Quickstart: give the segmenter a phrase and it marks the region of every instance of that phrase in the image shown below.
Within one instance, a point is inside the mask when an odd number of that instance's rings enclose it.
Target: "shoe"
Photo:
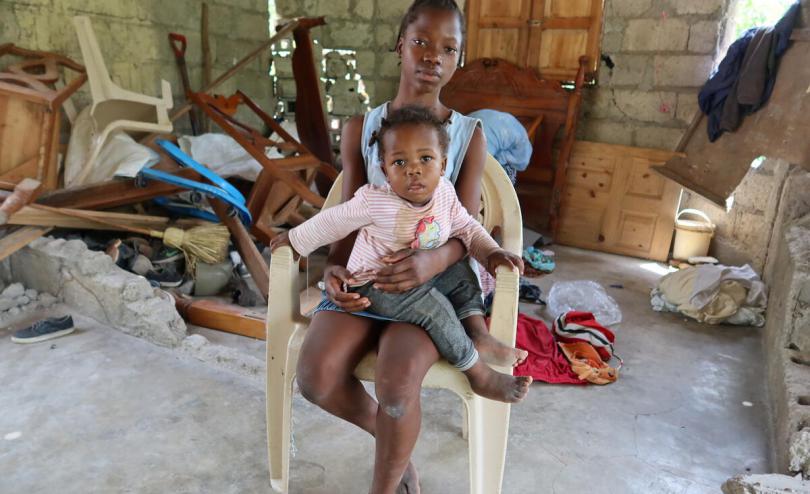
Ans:
[[[234,265],[235,274],[239,277],[243,279],[251,278],[252,276],[243,261],[238,251],[230,251],[229,256],[233,265]]]
[[[176,270],[169,266],[169,267],[162,269],[149,271],[145,274],[145,278],[150,281],[151,284],[157,283],[162,288],[178,287],[183,281],[183,275],[179,274]]]
[[[139,275],[144,276],[150,271],[154,271],[154,266],[145,255],[137,254],[130,265],[129,270],[134,273]]]
[[[155,257],[150,261],[155,265],[163,265],[175,262],[180,260],[184,257],[182,251],[178,249],[164,246],[164,247],[160,249]]]
[[[135,250],[121,241],[120,239],[113,239],[106,246],[105,251],[112,259],[117,266],[127,270],[136,254]]]
[[[34,343],[48,340],[72,333],[75,329],[71,315],[67,315],[62,317],[49,318],[38,321],[31,326],[18,331],[13,334],[11,340],[16,343]]]

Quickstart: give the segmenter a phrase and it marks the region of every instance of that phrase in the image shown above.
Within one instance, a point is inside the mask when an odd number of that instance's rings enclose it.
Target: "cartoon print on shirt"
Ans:
[[[441,234],[441,228],[438,221],[436,221],[434,216],[429,216],[419,220],[416,227],[415,238],[411,244],[411,249],[432,249],[442,245]]]

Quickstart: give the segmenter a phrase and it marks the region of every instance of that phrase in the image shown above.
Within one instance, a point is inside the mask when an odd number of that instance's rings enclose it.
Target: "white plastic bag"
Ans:
[[[570,311],[580,311],[591,312],[599,323],[604,326],[608,326],[620,323],[622,319],[622,313],[616,301],[606,293],[602,286],[593,281],[585,280],[558,282],[552,286],[548,299],[548,310],[551,316],[556,319],[560,314]]]
[[[64,178],[66,186],[70,187],[101,182],[116,177],[134,178],[142,168],[150,167],[159,162],[160,158],[159,154],[150,148],[140,144],[127,134],[121,131],[117,131],[110,134],[100,151],[91,170],[83,181],[79,182],[78,178],[90,154],[94,139],[98,139],[93,130],[93,121],[89,112],[90,106],[81,111],[73,125],[65,163],[65,173]]]

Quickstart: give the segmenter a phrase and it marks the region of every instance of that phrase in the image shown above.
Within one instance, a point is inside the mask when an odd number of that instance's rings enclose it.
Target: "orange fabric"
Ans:
[[[601,358],[594,347],[586,342],[576,342],[574,343],[559,343],[559,346],[571,365],[572,369],[581,380],[587,381],[593,384],[602,385],[611,383],[616,381],[618,377],[617,370],[607,365]]]

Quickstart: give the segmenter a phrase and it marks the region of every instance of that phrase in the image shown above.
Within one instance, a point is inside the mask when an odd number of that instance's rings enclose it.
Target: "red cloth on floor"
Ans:
[[[534,319],[519,312],[517,325],[516,346],[529,352],[527,359],[513,370],[515,376],[530,376],[537,380],[555,384],[576,384],[583,385],[588,383],[579,379],[569,363],[558,347],[551,332],[542,320]]]

